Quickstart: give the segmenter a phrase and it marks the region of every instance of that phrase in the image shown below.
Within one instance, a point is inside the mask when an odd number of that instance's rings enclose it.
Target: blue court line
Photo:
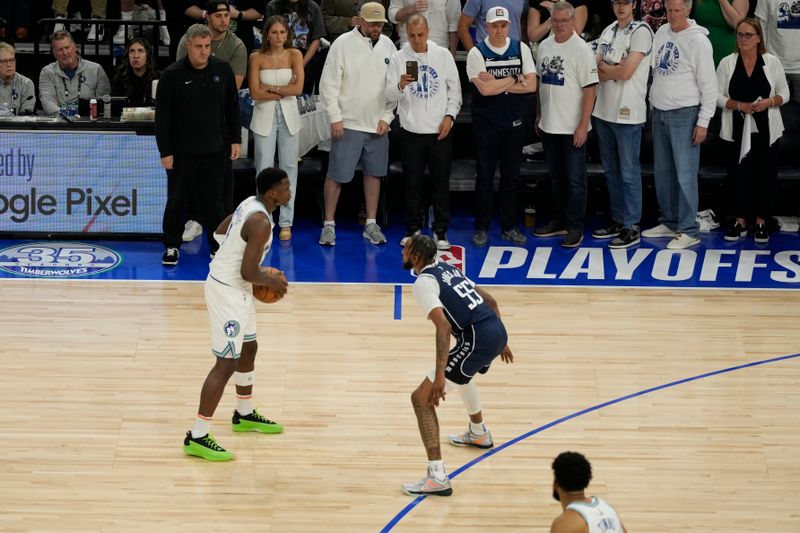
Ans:
[[[800,357],[800,353],[796,353],[743,364],[690,377],[646,389],[595,405],[555,420],[514,438],[506,443],[492,449],[453,471],[450,475],[451,479],[475,465],[497,453],[517,443],[552,427],[581,416],[618,403],[664,389],[673,387],[694,381],[751,367],[778,362]],[[380,532],[387,532],[393,529],[404,517],[427,497],[423,495],[417,497],[388,522]]]
[[[394,294],[395,294],[394,305],[394,320],[401,320],[402,316],[402,285],[397,284],[399,285],[395,285]]]

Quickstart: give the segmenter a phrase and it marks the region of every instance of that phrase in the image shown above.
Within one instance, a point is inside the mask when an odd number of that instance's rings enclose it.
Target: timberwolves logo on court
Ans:
[[[234,320],[230,320],[225,323],[224,328],[225,335],[230,338],[234,338],[234,337],[238,336],[240,330],[240,326],[238,322]]]
[[[438,93],[440,86],[440,78],[436,70],[428,65],[419,65],[418,82],[409,85],[412,95],[413,95],[419,98],[428,98],[432,97]]]
[[[0,250],[0,270],[21,277],[59,278],[82,277],[96,275],[114,269],[122,263],[122,257],[111,249],[100,246],[81,243],[59,242],[40,242],[27,244],[17,245]]]
[[[564,61],[559,55],[552,58],[544,57],[540,66],[540,72],[542,73],[541,80],[542,83],[554,85],[563,86],[565,82],[563,62]]]
[[[667,42],[658,49],[656,65],[653,73],[663,76],[667,76],[675,72],[679,66],[680,56],[679,50],[674,42]]]
[[[800,29],[800,0],[795,0],[792,2],[781,2],[777,8],[777,27],[780,29]]]

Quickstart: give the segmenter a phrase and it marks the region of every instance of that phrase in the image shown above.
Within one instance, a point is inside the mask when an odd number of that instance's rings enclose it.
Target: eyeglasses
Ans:
[[[10,65],[15,63],[17,59],[13,58],[8,58],[10,59],[6,59],[0,60],[0,65]]]
[[[738,38],[743,39],[749,39],[753,37],[758,35],[757,33],[747,32],[737,32],[736,34]]]

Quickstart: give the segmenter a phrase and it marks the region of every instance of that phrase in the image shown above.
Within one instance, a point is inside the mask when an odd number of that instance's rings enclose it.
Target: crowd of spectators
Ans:
[[[784,129],[779,107],[791,99],[800,101],[800,22],[786,2],[775,0],[647,0],[612,0],[605,8],[600,2],[535,0],[391,0],[367,3],[350,0],[252,0],[119,2],[120,22],[116,33],[105,35],[109,6],[106,0],[53,0],[51,16],[56,18],[48,41],[55,60],[39,72],[37,98],[31,80],[16,72],[17,50],[11,44],[0,43],[0,114],[75,114],[82,102],[110,95],[125,97],[130,105],[155,105],[161,114],[172,112],[163,102],[156,56],[149,41],[125,23],[145,11],[161,23],[150,37],[172,47],[177,61],[169,69],[204,69],[218,60],[232,72],[234,92],[247,86],[255,105],[252,124],[258,170],[277,163],[287,172],[296,195],[298,121],[295,96],[318,91],[330,124],[332,147],[324,188],[324,222],[319,244],[335,245],[335,212],[342,186],[352,180],[357,164],[362,168],[367,220],[363,236],[376,246],[387,241],[376,219],[381,177],[387,174],[390,126],[397,112],[397,131],[392,134],[405,171],[405,240],[422,230],[426,210],[421,198],[425,176],[432,182],[433,228],[438,248],[448,249],[449,199],[447,185],[452,155],[452,128],[462,107],[461,87],[468,87],[476,170],[475,246],[487,245],[490,220],[498,212],[502,238],[522,246],[528,239],[517,227],[517,184],[524,140],[534,133],[540,139],[552,185],[553,219],[532,231],[537,238],[562,237],[562,247],[582,245],[587,198],[586,150],[590,129],[597,138],[610,198],[610,222],[592,235],[609,241],[611,248],[627,248],[646,238],[669,237],[668,248],[681,249],[698,245],[698,171],[701,147],[715,112],[722,113],[719,137],[728,143],[729,217],[726,240],[740,240],[751,230],[759,244],[768,242],[777,173],[777,144]],[[641,232],[642,194],[639,156],[644,124],[651,125],[659,225]],[[177,248],[177,220],[186,214],[183,237],[200,232],[189,223],[200,218],[208,229],[220,214],[209,215],[197,192],[173,186],[187,205],[170,209],[167,248]],[[229,125],[240,121],[227,116],[213,126],[222,130],[214,149],[222,154],[221,212],[232,211],[234,139]],[[24,2],[2,2],[0,37],[21,43],[30,38],[35,12]],[[103,67],[77,53],[80,41],[126,44],[111,83]],[[209,52],[215,59],[198,68],[189,56],[189,25],[202,22],[210,37]],[[102,22],[82,24],[87,35],[75,36],[67,30],[76,8]],[[281,239],[291,239],[292,203],[280,213]],[[465,75],[459,76],[455,58],[459,49],[466,51]],[[158,140],[162,159],[176,155],[167,150],[169,133]],[[536,107],[533,124],[523,116],[528,106]],[[500,174],[499,192],[493,191],[496,166]],[[219,104],[229,113],[230,101]]]

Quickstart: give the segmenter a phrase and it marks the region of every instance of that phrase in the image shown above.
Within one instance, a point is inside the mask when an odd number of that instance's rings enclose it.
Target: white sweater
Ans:
[[[700,105],[697,126],[706,128],[715,111],[717,94],[717,79],[714,66],[712,48],[706,29],[689,20],[689,27],[677,33],[673,32],[668,24],[661,25],[654,37],[652,58],[653,80],[650,90],[650,103],[652,107],[662,111],[667,111]]]
[[[726,109],[726,104],[729,99],[729,84],[736,66],[738,54],[732,53],[721,60],[717,69],[718,89],[717,105],[722,108],[720,138],[729,141],[733,141],[733,110]],[[782,63],[776,56],[768,53],[763,55],[764,63],[764,69],[767,79],[771,86],[770,97],[781,96],[784,104],[789,98],[790,94]],[[784,128],[779,106],[773,106],[768,109],[769,133],[769,144],[773,144],[782,135]]]
[[[345,129],[375,133],[380,120],[390,123],[393,117],[394,104],[386,99],[384,93],[386,74],[391,56],[396,51],[392,41],[382,34],[373,48],[371,39],[362,35],[357,26],[352,31],[345,33],[335,40],[330,49],[323,70],[320,83],[320,97],[331,123],[343,121]]]
[[[392,56],[386,76],[385,98],[391,102],[398,103],[397,111],[401,127],[410,132],[421,134],[429,134],[438,133],[438,128],[445,116],[450,115],[455,119],[461,107],[462,97],[460,82],[454,58],[447,49],[437,45],[432,41],[428,41],[428,51],[418,55],[408,42]],[[418,65],[418,81],[409,83],[404,90],[399,90],[399,77],[406,72],[406,61],[416,61]]]

